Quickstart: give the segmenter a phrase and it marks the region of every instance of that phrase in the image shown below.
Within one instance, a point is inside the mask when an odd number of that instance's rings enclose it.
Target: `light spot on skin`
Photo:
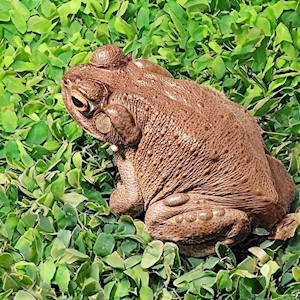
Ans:
[[[175,222],[178,223],[182,223],[183,221],[183,216],[181,215],[177,215],[175,218]]]
[[[241,180],[241,183],[245,183],[248,182],[249,178],[245,176],[245,178],[244,176]]]
[[[209,175],[211,173],[211,169],[210,168],[206,168],[205,170],[204,168],[203,175]]]
[[[179,194],[174,194],[168,197],[163,200],[164,205],[171,207],[178,206],[182,205],[189,201],[190,197],[186,194],[182,194],[178,193]]]
[[[119,150],[117,146],[113,144],[114,145],[110,145],[112,146],[110,147],[113,152],[117,152]]]
[[[213,216],[213,215],[212,211],[208,210],[200,210],[202,211],[198,212],[198,219],[201,220],[205,221],[210,220]]]
[[[187,213],[185,216],[185,220],[188,222],[192,222],[196,220],[197,218],[197,213],[195,212],[189,212],[191,213]]]
[[[162,173],[161,176],[164,181],[168,176],[166,173]]]
[[[224,216],[225,214],[225,209],[223,208],[218,208],[213,210],[213,215],[215,216],[219,216],[217,217],[221,216]]]

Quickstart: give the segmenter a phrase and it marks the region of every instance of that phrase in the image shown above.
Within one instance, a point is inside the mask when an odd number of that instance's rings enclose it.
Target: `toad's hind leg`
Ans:
[[[278,201],[274,208],[274,213],[272,214],[274,219],[273,223],[278,223],[274,225],[271,231],[270,238],[282,240],[286,240],[294,235],[299,223],[296,219],[300,219],[300,212],[299,208],[295,213],[293,213],[286,215],[295,196],[296,192],[296,188],[291,177],[282,163],[278,160],[266,154],[270,168],[275,187],[278,195]],[[269,210],[269,219],[271,215]]]
[[[201,207],[196,201],[197,195],[193,194],[182,194],[174,194],[161,201],[152,204],[148,209],[146,213],[145,220],[146,225],[151,235],[155,238],[162,240],[176,242],[179,246],[181,253],[197,257],[208,255],[215,252],[215,243],[218,241],[228,244],[233,244],[245,239],[250,231],[250,220],[245,212],[235,209],[224,208],[213,204],[213,202],[201,203]]]
[[[277,221],[282,219],[288,212],[291,204],[295,197],[296,191],[296,187],[291,177],[288,173],[284,165],[278,160],[273,157],[266,155],[270,168],[275,188],[277,192],[278,196],[278,202],[276,206],[276,211],[275,220]]]

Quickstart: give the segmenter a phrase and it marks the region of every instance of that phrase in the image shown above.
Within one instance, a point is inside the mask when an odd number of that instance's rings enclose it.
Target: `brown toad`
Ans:
[[[132,60],[130,55],[126,55],[117,47],[110,45],[98,48],[93,54],[90,64],[74,66],[64,75],[62,90],[65,105],[76,122],[98,140],[111,142],[121,179],[110,199],[110,207],[116,214],[129,214],[135,217],[144,212],[146,226],[153,237],[161,240],[177,242],[182,253],[201,257],[215,251],[214,246],[218,240],[231,245],[245,239],[252,227],[259,226],[269,229],[276,228],[275,237],[286,239],[291,233],[287,232],[281,236],[282,224],[288,224],[292,220],[287,218],[280,226],[276,225],[286,216],[295,194],[295,187],[283,164],[265,152],[260,129],[246,109],[230,101],[222,94],[209,87],[200,86],[193,82],[174,79],[168,71],[149,61],[141,59]]]

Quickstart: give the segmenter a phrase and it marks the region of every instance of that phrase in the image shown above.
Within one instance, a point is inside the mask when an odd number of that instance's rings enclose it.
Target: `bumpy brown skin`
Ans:
[[[97,49],[90,64],[74,66],[63,77],[63,98],[66,106],[72,116],[85,130],[98,139],[116,145],[115,160],[119,169],[121,182],[111,196],[110,205],[113,213],[137,216],[144,211],[146,226],[153,237],[161,240],[177,242],[182,252],[194,256],[202,256],[215,252],[214,245],[218,240],[228,244],[238,243],[247,237],[251,227],[258,226],[271,229],[285,217],[295,194],[295,187],[290,177],[282,164],[265,153],[260,129],[254,120],[244,108],[230,101],[222,94],[208,87],[200,86],[193,82],[174,79],[168,71],[151,62],[142,59],[132,60],[130,56],[126,56],[116,46],[104,46]]]

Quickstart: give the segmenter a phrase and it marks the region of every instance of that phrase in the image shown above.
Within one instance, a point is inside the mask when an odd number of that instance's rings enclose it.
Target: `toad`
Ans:
[[[261,131],[255,120],[245,108],[229,100],[221,93],[209,87],[199,85],[191,81],[174,79],[167,70],[150,61],[143,59],[132,59],[131,55],[125,55],[119,47],[107,45],[96,49],[91,58],[90,63],[74,66],[63,76],[62,95],[66,108],[77,123],[95,138],[111,143],[115,161],[120,175],[120,181],[110,198],[110,209],[118,215],[127,214],[136,217],[145,212],[145,224],[153,238],[177,243],[181,252],[193,256],[204,256],[215,252],[215,243],[219,241],[228,244],[234,244],[243,241],[255,226],[273,230],[273,238],[284,239],[289,238],[296,227],[294,219],[287,213],[295,194],[295,187],[291,178],[282,163],[268,154],[264,147]]]

